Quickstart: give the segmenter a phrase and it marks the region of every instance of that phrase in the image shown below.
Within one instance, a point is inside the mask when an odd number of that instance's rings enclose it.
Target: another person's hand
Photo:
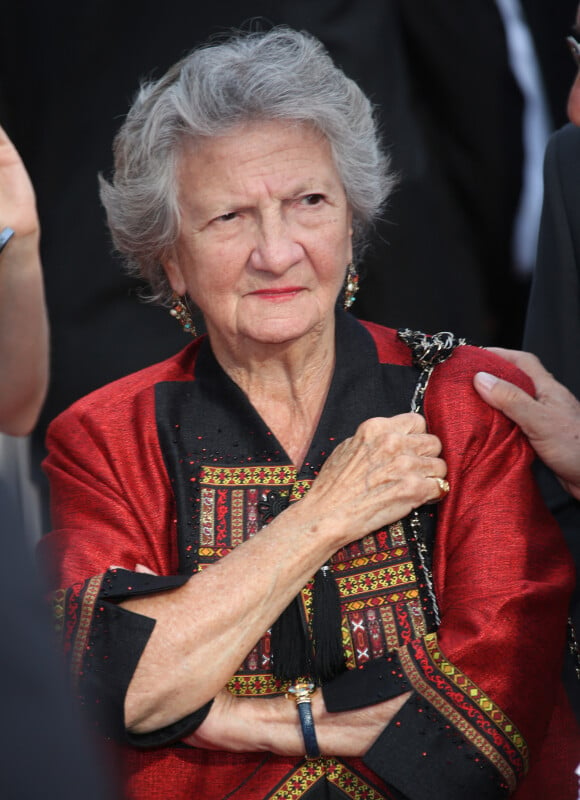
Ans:
[[[475,389],[487,403],[503,412],[521,428],[540,459],[555,473],[566,490],[580,501],[580,403],[569,390],[557,381],[542,365],[536,356],[528,353],[497,348],[488,349],[515,365],[529,376],[534,384],[536,392],[535,398],[516,386],[487,373],[477,373],[474,378]]]
[[[36,208],[35,194],[27,172],[17,150],[0,126],[0,232],[9,228],[15,233],[6,242],[0,254],[0,372],[2,379],[0,394],[0,431],[16,436],[29,434],[36,422],[46,393],[48,381],[48,323],[45,303],[42,270],[39,251],[40,228]]]
[[[38,236],[39,230],[38,217],[36,211],[36,200],[30,179],[18,152],[8,137],[5,130],[0,125],[0,228],[8,226],[14,230],[20,240],[29,235]]]
[[[0,125],[0,229],[7,226],[13,229],[16,235],[15,241],[11,243],[11,247],[17,241],[22,242],[28,237],[34,238],[34,245],[39,234],[39,224],[36,209],[35,193],[25,167],[16,149],[2,127]]]

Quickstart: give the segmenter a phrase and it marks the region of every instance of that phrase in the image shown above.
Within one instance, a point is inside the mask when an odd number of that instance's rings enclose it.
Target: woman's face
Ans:
[[[275,344],[291,342],[333,324],[334,307],[351,257],[351,212],[326,139],[310,126],[279,121],[249,123],[183,152],[178,175],[181,227],[177,245],[164,266],[173,289],[180,295],[187,293],[202,312],[213,344],[238,348],[252,343]]]

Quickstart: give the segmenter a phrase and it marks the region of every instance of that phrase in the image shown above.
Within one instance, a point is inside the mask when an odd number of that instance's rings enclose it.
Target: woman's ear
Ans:
[[[182,296],[186,294],[186,286],[185,281],[175,254],[173,254],[161,263],[173,291]]]

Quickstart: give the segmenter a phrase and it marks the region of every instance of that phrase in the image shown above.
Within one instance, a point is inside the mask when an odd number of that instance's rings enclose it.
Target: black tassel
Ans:
[[[273,673],[275,678],[295,682],[298,678],[310,675],[312,671],[311,647],[302,613],[300,597],[296,597],[274,623],[271,630],[271,645]]]
[[[272,669],[274,677],[284,681],[289,680],[293,682],[300,678],[311,674],[312,667],[311,646],[303,613],[300,596],[297,596],[286,608],[272,626],[271,633],[271,655]],[[258,509],[263,525],[267,525],[288,506],[289,497],[273,489],[261,496],[261,500],[258,504]]]
[[[316,574],[313,587],[313,606],[312,629],[314,645],[314,671],[319,680],[326,681],[335,677],[345,669],[345,662],[341,630],[341,612],[339,591],[331,569],[328,565],[324,565]]]
[[[308,675],[319,681],[329,680],[345,670],[345,663],[341,632],[341,615],[339,591],[330,567],[326,564],[316,573],[313,584],[312,607],[312,625],[313,643],[310,639],[300,597],[296,597],[282,613],[273,625],[271,631],[271,655],[273,674],[276,679],[295,681]],[[289,498],[272,489],[263,495],[257,507],[265,526],[288,506]]]

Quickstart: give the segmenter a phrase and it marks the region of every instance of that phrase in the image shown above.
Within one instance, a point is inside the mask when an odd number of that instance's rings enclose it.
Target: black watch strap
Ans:
[[[314,724],[311,702],[311,696],[315,690],[315,685],[310,682],[298,682],[289,688],[287,692],[287,697],[294,700],[296,704],[300,721],[307,759],[314,759],[320,757],[320,751],[317,740]]]

